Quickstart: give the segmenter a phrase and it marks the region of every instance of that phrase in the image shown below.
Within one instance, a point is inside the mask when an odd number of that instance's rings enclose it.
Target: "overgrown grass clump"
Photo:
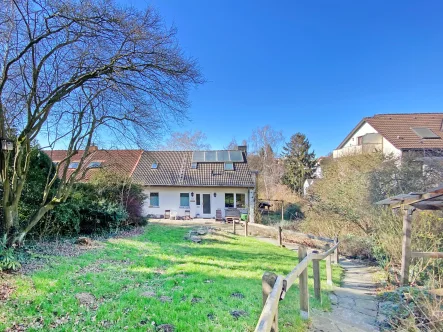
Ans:
[[[266,270],[285,275],[299,262],[295,252],[253,239],[223,233],[206,235],[201,244],[195,244],[183,238],[190,229],[151,224],[147,226],[144,234],[136,237],[107,240],[103,248],[91,251],[77,257],[67,258],[56,257],[51,265],[29,276],[22,276],[15,279],[15,291],[9,299],[0,303],[0,330],[20,325],[28,330],[85,331],[105,330],[110,331],[156,331],[161,324],[171,324],[176,331],[253,331],[261,311],[261,276]],[[298,288],[293,286],[280,306],[280,327],[286,331],[303,331],[306,327],[299,317]],[[311,297],[311,306],[327,310],[331,305],[325,292],[322,305]],[[340,270],[336,267],[333,276],[336,283],[340,282]],[[313,294],[312,268],[310,269],[310,290]],[[326,279],[324,267],[322,265],[322,278]]]

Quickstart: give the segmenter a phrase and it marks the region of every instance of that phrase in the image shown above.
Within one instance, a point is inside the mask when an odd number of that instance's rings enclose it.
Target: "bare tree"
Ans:
[[[279,182],[283,173],[283,169],[277,158],[275,157],[278,153],[278,150],[284,138],[281,131],[277,131],[268,125],[255,129],[252,134],[250,139],[251,147],[251,153],[248,157],[251,167],[259,171],[259,183],[264,187],[266,199],[271,199],[273,195],[273,190]]]
[[[225,150],[237,150],[239,145],[235,137],[234,136],[230,142],[229,142],[227,146],[224,147]],[[248,145],[246,140],[242,140],[241,144],[240,145],[246,146]]]
[[[206,142],[207,138],[203,132],[197,130],[197,131],[174,132],[172,133],[164,146],[161,148],[165,150],[176,151],[187,151],[206,150],[210,150],[211,146]]]
[[[142,139],[147,140],[160,130],[167,121],[181,117],[188,108],[188,88],[203,82],[194,60],[184,56],[177,42],[175,29],[165,27],[157,13],[150,8],[143,11],[117,6],[112,0],[62,1],[40,0],[0,0],[0,135],[14,141],[13,151],[1,151],[1,184],[3,188],[2,206],[4,213],[0,231],[8,244],[21,243],[26,235],[48,211],[67,199],[74,183],[82,177],[85,169],[83,164],[93,140],[97,136],[117,136],[122,140],[140,143]],[[29,220],[19,220],[18,205],[29,168],[31,146],[38,140],[48,150],[61,145],[66,146],[67,154],[57,165],[55,175],[49,177],[39,207]],[[76,154],[82,155],[79,164],[74,171],[68,170],[71,159]]]

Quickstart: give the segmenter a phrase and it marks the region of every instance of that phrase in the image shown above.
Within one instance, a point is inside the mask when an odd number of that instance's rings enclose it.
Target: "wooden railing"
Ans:
[[[411,257],[414,258],[433,258],[442,259],[443,257],[443,252],[411,252]]]
[[[331,256],[333,256],[335,263],[338,263],[338,249],[339,243],[337,242],[334,246],[323,253],[313,252],[308,255],[305,247],[300,246],[298,252],[299,264],[285,277],[274,274],[275,273],[265,272],[262,279],[263,309],[256,327],[255,332],[261,332],[278,331],[278,312],[279,302],[284,299],[285,295],[298,279],[299,281],[300,305],[300,313],[303,319],[309,319],[308,269],[309,262],[313,261],[314,289],[314,293],[317,300],[321,301],[320,260],[326,259],[326,264],[327,284],[332,286],[332,275]]]

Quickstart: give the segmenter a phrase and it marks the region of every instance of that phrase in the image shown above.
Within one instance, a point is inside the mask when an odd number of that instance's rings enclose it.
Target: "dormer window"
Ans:
[[[151,166],[151,169],[157,169],[158,167],[158,163],[157,162],[153,162]]]
[[[100,161],[93,161],[89,163],[88,168],[101,168],[102,164],[102,162]]]
[[[79,165],[79,162],[71,162],[68,167],[70,169],[77,169]]]
[[[197,169],[197,162],[192,162],[191,165],[191,169]]]
[[[231,162],[225,162],[224,165],[224,170],[227,171],[233,171],[234,169],[234,164]]]

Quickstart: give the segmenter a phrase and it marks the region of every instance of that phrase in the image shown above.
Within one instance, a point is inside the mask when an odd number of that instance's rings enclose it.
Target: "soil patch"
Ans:
[[[78,301],[80,305],[84,305],[89,307],[93,307],[95,305],[96,301],[95,297],[92,294],[88,293],[79,293],[75,295],[75,296]]]
[[[247,316],[249,314],[246,311],[242,310],[234,310],[229,313],[236,319],[236,320],[240,318],[241,317]]]

